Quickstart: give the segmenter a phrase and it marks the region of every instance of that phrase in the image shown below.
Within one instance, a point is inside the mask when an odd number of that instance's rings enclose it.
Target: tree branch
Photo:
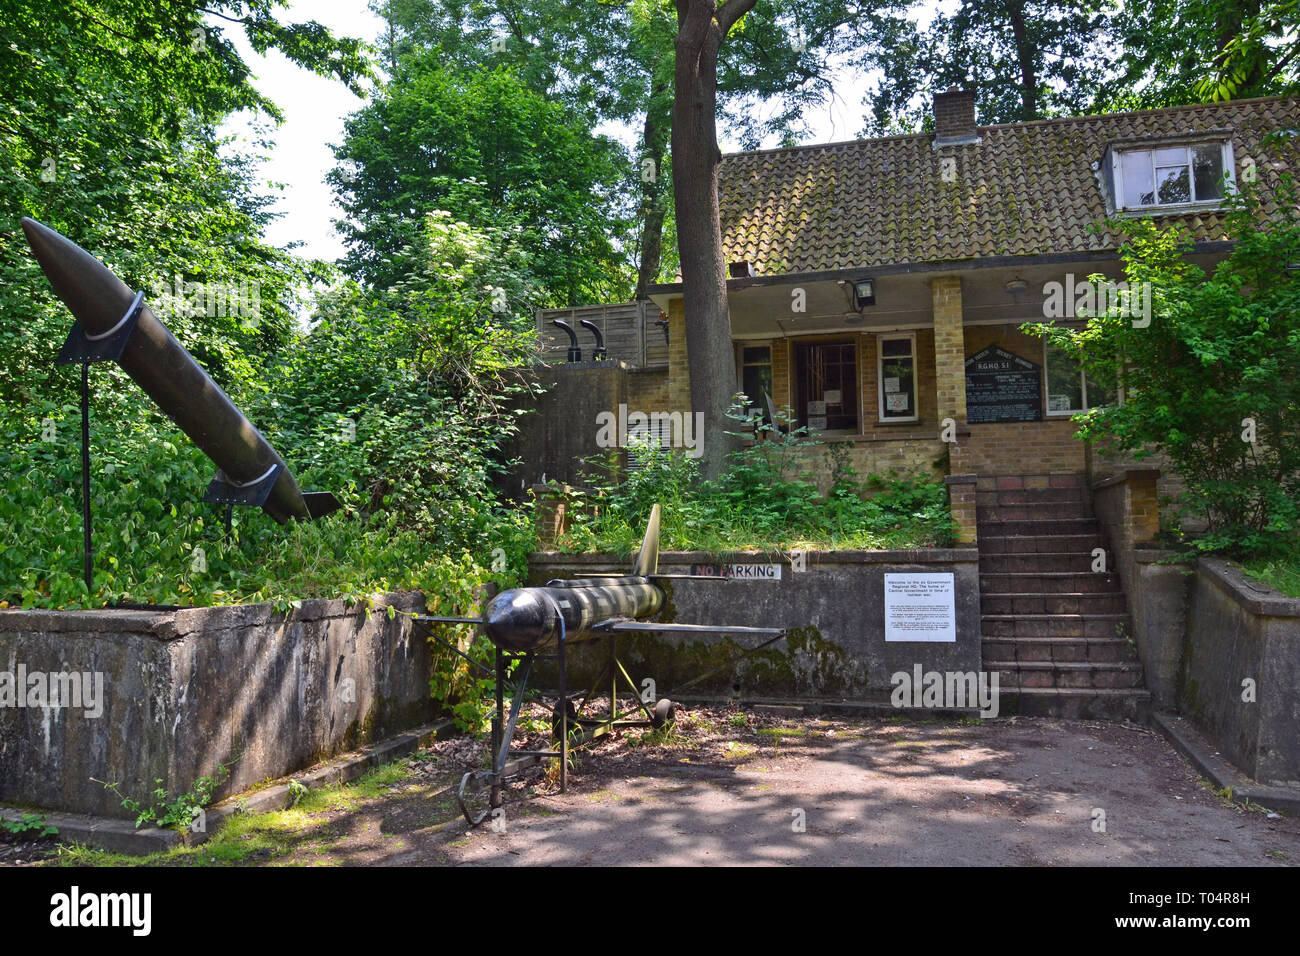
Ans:
[[[718,23],[724,37],[725,37],[733,25],[756,5],[757,0],[726,0],[715,12],[714,18]]]

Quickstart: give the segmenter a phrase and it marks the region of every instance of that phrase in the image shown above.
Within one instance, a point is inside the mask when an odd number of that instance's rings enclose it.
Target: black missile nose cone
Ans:
[[[21,221],[22,228],[32,251],[54,290],[89,334],[101,334],[109,330],[121,319],[123,312],[134,296],[132,291],[98,259],[58,232],[31,218],[25,216]]]
[[[490,601],[484,613],[484,631],[497,647],[510,651],[526,651],[546,642],[557,629],[556,610],[536,589],[522,588],[504,591]]]

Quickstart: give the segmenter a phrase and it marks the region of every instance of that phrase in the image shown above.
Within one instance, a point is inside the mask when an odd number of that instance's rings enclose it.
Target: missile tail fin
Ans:
[[[639,553],[633,566],[632,575],[644,577],[654,575],[657,571],[659,547],[661,506],[657,502],[653,507],[648,521],[645,535]]]

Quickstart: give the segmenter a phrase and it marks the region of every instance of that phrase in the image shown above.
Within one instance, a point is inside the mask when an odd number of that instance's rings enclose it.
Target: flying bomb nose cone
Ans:
[[[499,594],[489,602],[484,615],[484,630],[495,645],[505,650],[526,651],[545,642],[557,628],[556,609],[535,589],[510,589]]]
[[[33,253],[55,291],[90,335],[97,335],[109,330],[122,318],[122,314],[133,298],[133,293],[117,276],[95,257],[61,234],[30,218],[24,217],[20,223]]]

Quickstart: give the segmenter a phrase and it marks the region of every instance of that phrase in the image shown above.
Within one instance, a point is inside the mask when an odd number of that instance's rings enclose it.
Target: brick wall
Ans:
[[[670,372],[665,369],[630,369],[628,373],[628,387],[627,392],[629,409],[648,412],[673,410],[670,400]]]
[[[976,424],[970,426],[970,435],[961,437],[964,468],[982,475],[1007,475],[1053,473],[1082,473],[1085,469],[1084,445],[1074,436],[1077,426],[1067,419],[1048,419],[1043,421]]]
[[[1080,473],[1086,470],[1085,445],[1075,437],[1078,426],[1067,418],[1045,418],[1039,421],[970,424],[970,435],[961,437],[961,469],[985,475],[1063,472]],[[1023,333],[1014,325],[969,326],[964,329],[965,354],[968,358],[990,345],[996,345],[1039,366],[1044,364],[1043,340]]]
[[[771,342],[773,403],[778,409],[793,405],[790,361],[791,353],[789,340],[780,339]]]
[[[689,368],[687,357],[684,306],[684,302],[681,298],[671,301],[668,315],[669,329],[668,355],[669,359],[668,382],[668,399],[672,410],[686,411],[691,409]]]
[[[1172,467],[1166,455],[1158,453],[1139,460],[1130,456],[1122,455],[1098,445],[1091,445],[1086,451],[1088,478],[1094,483],[1119,475],[1130,469],[1158,469],[1157,493],[1160,500],[1167,503],[1181,497],[1186,489],[1186,482]],[[1198,533],[1206,530],[1207,524],[1203,518],[1193,515],[1179,516],[1174,508],[1166,508],[1165,519],[1169,525],[1178,525],[1186,533]]]
[[[973,91],[962,90],[939,93],[935,95],[933,104],[936,134],[941,137],[967,135],[973,134],[976,130],[975,119],[975,95]]]
[[[933,436],[925,435],[904,440],[894,439],[858,439],[848,442],[842,441],[826,442],[822,445],[806,447],[801,452],[822,494],[828,490],[831,477],[831,466],[828,457],[828,446],[842,447],[847,445],[847,460],[860,478],[875,475],[919,475],[935,477],[943,473],[935,464],[942,459],[943,443]]]

